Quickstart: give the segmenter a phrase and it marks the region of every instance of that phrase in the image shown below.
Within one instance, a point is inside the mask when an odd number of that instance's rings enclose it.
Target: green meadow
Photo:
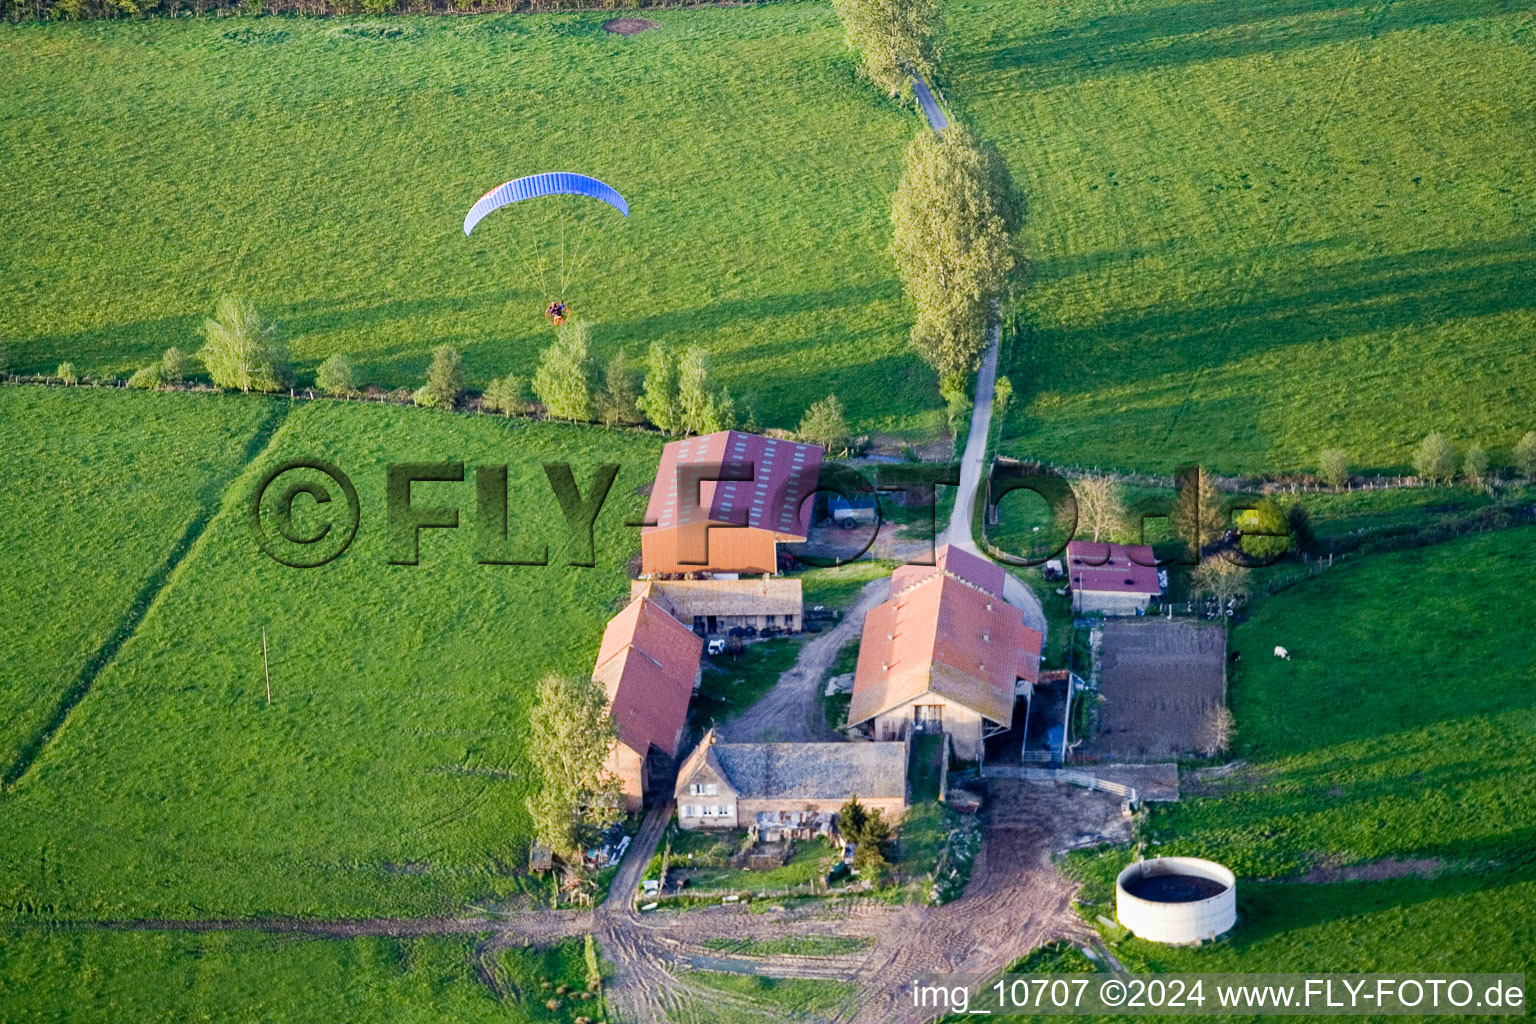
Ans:
[[[527,375],[552,335],[541,314],[566,268],[570,308],[592,322],[599,359],[623,347],[638,360],[652,341],[707,347],[723,382],[769,426],[794,427],[809,403],[837,391],[857,429],[929,436],[941,428],[936,381],[906,348],[908,318],[885,246],[903,147],[920,122],[857,81],[835,15],[825,3],[787,2],[748,8],[646,12],[661,27],[629,38],[603,31],[604,13],[426,18],[206,18],[9,26],[0,44],[0,158],[9,171],[0,206],[7,241],[0,277],[0,320],[17,371],[48,372],[66,358],[88,373],[125,374],[173,344],[196,347],[198,326],[222,293],[244,295],[284,326],[302,383],[329,353],[349,353],[364,380],[392,388],[420,384],[432,346],[448,342],[463,350],[472,387],[509,372]],[[501,181],[543,170],[580,170],[612,183],[630,202],[630,219],[599,203],[560,199],[501,210],[465,238],[461,221],[474,200]],[[535,250],[552,264],[542,284],[531,269]]]
[[[7,826],[0,838],[0,914],[68,919],[269,915],[346,916],[426,914],[517,896],[527,890],[526,716],[535,680],[548,671],[588,672],[606,620],[627,595],[628,562],[638,548],[638,530],[621,525],[644,512],[639,487],[651,479],[660,442],[653,435],[347,403],[296,405],[259,456],[223,493],[214,516],[140,623],[26,774],[0,798]],[[349,475],[359,495],[360,525],[351,549],[319,569],[289,569],[257,549],[246,508],[261,475],[291,459],[319,457]],[[418,565],[397,565],[386,524],[385,468],[389,463],[463,460],[466,482],[414,484],[413,504],[457,507],[461,527],[421,531]],[[623,467],[596,524],[593,568],[571,567],[560,510],[541,466],[568,461],[584,495],[600,463]],[[526,558],[547,544],[549,566],[481,565],[476,562],[475,466],[508,464],[508,535]],[[322,513],[344,503],[332,484],[333,505],[298,500],[293,533],[314,535]],[[287,399],[251,399],[252,410],[288,409]],[[262,631],[269,647],[271,703],[267,703]],[[85,416],[97,395],[70,394]],[[22,532],[41,532],[47,521],[27,519]],[[80,571],[104,574],[110,565],[94,562]],[[200,400],[151,395],[166,405]],[[133,475],[140,488],[153,488],[154,477]],[[295,470],[280,485],[314,477]]]
[[[1010,454],[1068,464],[1161,470],[1196,460],[1223,472],[1311,469],[1318,449],[1339,446],[1362,468],[1399,469],[1424,433],[1443,429],[1457,444],[1483,444],[1498,462],[1524,430],[1536,429],[1536,376],[1529,350],[1536,329],[1536,236],[1532,227],[1536,158],[1528,112],[1536,103],[1536,52],[1529,4],[1504,0],[1403,0],[1397,3],[1245,0],[1078,0],[1045,6],[997,0],[958,0],[945,6],[950,30],[940,77],[951,105],[1002,151],[1030,209],[1024,242],[1033,266],[1003,368],[1018,389],[999,448]]]
[[[222,491],[275,426],[280,410],[269,404],[219,396],[188,396],[180,402],[140,393],[4,387],[0,392],[0,502],[7,569],[0,576],[0,728],[0,778],[10,778],[35,751],[39,739],[67,703],[88,687],[104,660],[131,629],[147,603],[218,507]]]
[[[1139,831],[1148,855],[1198,855],[1220,860],[1239,876],[1239,923],[1228,939],[1200,949],[1174,949],[1125,937],[1115,955],[1135,968],[1165,971],[1520,971],[1536,938],[1529,912],[1536,901],[1536,814],[1527,795],[1536,781],[1536,636],[1528,626],[1536,604],[1515,582],[1536,571],[1536,530],[1526,528],[1478,535],[1438,546],[1352,560],[1255,604],[1251,620],[1234,628],[1231,645],[1242,654],[1230,682],[1230,704],[1238,724],[1232,756],[1243,766],[1222,780],[1185,773],[1181,802],[1155,807]],[[1080,897],[1089,920],[1113,906],[1113,876],[1131,855],[1124,849],[1069,857],[1068,868],[1087,882]],[[1291,650],[1289,662],[1272,656],[1277,643]]]
[[[160,1024],[206,1021],[258,1024],[278,1020],[304,1024],[386,1020],[414,1024],[499,1022],[503,1024],[569,1023],[577,1014],[601,1019],[601,1001],[566,998],[558,1011],[547,1010],[544,982],[584,989],[585,971],[581,942],[569,941],[543,951],[514,948],[480,954],[478,937],[397,939],[364,937],[343,940],[246,932],[125,932],[63,929],[0,932],[0,999],[9,1020]],[[486,983],[494,978],[502,998]]]

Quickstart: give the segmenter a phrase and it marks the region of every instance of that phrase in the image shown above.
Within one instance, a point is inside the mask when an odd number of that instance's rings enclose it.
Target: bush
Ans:
[[[1343,487],[1350,482],[1352,471],[1347,456],[1340,449],[1327,449],[1319,454],[1317,475],[1321,481],[1330,486],[1337,488]]]
[[[72,385],[79,383],[79,375],[73,363],[68,361],[60,363],[55,372],[55,376],[59,377],[65,384]]]
[[[149,390],[159,387],[162,382],[162,368],[158,365],[149,365],[136,370],[130,377],[127,383],[130,388]]]
[[[171,346],[163,353],[158,367],[160,382],[171,384],[181,383],[187,375],[189,364],[189,357],[178,346]]]
[[[1466,452],[1463,463],[1463,472],[1469,484],[1479,487],[1484,486],[1487,482],[1489,466],[1489,455],[1483,447],[1474,444]]]
[[[214,383],[220,387],[245,391],[273,391],[292,386],[293,380],[286,346],[280,338],[276,325],[264,320],[252,303],[225,296],[218,301],[214,317],[205,320],[201,329],[206,342],[200,354]]]
[[[1515,467],[1522,477],[1528,480],[1536,479],[1536,431],[1527,431],[1515,445],[1512,453]]]
[[[815,403],[806,411],[799,425],[799,436],[804,441],[820,445],[830,453],[836,454],[847,451],[851,438],[842,403],[834,394]]]
[[[1451,482],[1456,472],[1457,461],[1455,449],[1443,433],[1436,431],[1427,435],[1416,450],[1413,457],[1413,466],[1416,474],[1430,483]]]
[[[952,431],[969,416],[972,405],[971,398],[967,391],[967,377],[961,373],[946,373],[940,378],[939,392],[946,404],[946,417]]]
[[[455,348],[445,344],[434,348],[426,382],[412,397],[416,405],[447,410],[453,409],[464,387],[464,375],[461,356]]]
[[[482,407],[507,415],[522,415],[532,411],[533,405],[526,381],[523,377],[508,375],[491,381],[482,395]]]
[[[333,354],[321,363],[316,372],[316,386],[326,394],[341,397],[349,397],[357,394],[358,390],[354,370],[349,360],[343,355]]]

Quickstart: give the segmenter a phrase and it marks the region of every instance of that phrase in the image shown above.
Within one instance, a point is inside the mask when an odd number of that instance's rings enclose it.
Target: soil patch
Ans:
[[[645,31],[660,28],[660,23],[644,18],[616,18],[605,22],[602,27],[605,31],[626,36],[633,36]]]
[[[1375,862],[1341,867],[1329,864],[1321,864],[1293,880],[1307,884],[1323,884],[1347,881],[1380,881],[1408,877],[1432,878],[1443,869],[1444,863],[1437,858],[1405,860],[1387,858]]]

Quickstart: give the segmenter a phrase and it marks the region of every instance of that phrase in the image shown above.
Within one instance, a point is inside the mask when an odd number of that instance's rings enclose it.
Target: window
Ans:
[[[692,783],[689,788],[690,795],[698,796],[703,795],[718,795],[718,787],[716,783]]]

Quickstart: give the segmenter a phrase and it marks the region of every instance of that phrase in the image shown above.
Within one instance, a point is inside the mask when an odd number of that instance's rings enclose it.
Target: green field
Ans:
[[[1005,452],[1061,463],[1165,470],[1195,460],[1224,472],[1310,469],[1318,449],[1336,445],[1364,468],[1399,468],[1429,429],[1500,452],[1536,423],[1536,376],[1527,350],[1536,328],[1536,237],[1532,225],[1536,162],[1528,113],[1536,102],[1536,53],[1530,4],[1508,0],[1370,2],[1235,0],[1080,0],[1043,6],[996,0],[959,0],[945,7],[951,30],[940,75],[951,105],[1002,151],[1029,206],[1025,243],[1034,267],[1005,369],[1018,390],[1001,446]]]
[[[1536,902],[1536,815],[1527,796],[1536,779],[1536,636],[1529,627],[1536,603],[1516,582],[1536,571],[1536,529],[1486,533],[1443,545],[1352,561],[1258,603],[1231,639],[1243,656],[1231,680],[1230,702],[1238,724],[1234,756],[1246,765],[1223,781],[1185,777],[1185,796],[1178,804],[1156,806],[1140,833],[1152,854],[1212,856],[1239,875],[1239,925],[1228,940],[1200,950],[1175,950],[1131,939],[1121,942],[1115,955],[1140,968],[1194,971],[1404,970],[1519,971],[1528,963],[1536,934],[1528,912]],[[1075,855],[1072,868],[1086,879],[1090,915],[1113,903],[1113,874],[1130,856],[1119,850],[1095,857]],[[1317,868],[1343,871],[1342,880],[1319,885],[1294,881]],[[1292,661],[1272,657],[1276,643],[1289,647]]]
[[[269,403],[200,396],[169,402],[140,393],[24,388],[0,388],[0,449],[7,453],[0,474],[7,570],[0,577],[0,680],[0,779],[19,771],[65,702],[87,691],[103,658],[128,629],[217,508],[222,489],[266,439],[285,409]]]
[[[590,220],[585,249],[592,266],[565,296],[594,327],[599,357],[625,346],[639,360],[652,340],[703,344],[738,400],[753,396],[763,426],[794,427],[808,404],[836,390],[857,429],[932,435],[941,427],[936,381],[907,350],[907,315],[885,247],[903,147],[919,122],[857,81],[835,17],[826,3],[785,2],[742,9],[646,12],[663,27],[628,38],[602,31],[603,13],[434,18],[217,18],[9,26],[0,45],[0,159],[10,171],[0,204],[7,245],[0,282],[0,321],[18,371],[49,372],[66,357],[84,371],[121,374],[155,359],[168,344],[197,347],[197,328],[221,293],[243,294],[285,326],[302,382],[328,353],[351,353],[363,379],[389,387],[420,384],[432,346],[448,342],[462,348],[472,387],[510,371],[527,375],[551,335],[541,315],[546,300],[513,248],[538,243],[558,262],[557,226],[529,208],[501,211],[465,239],[461,221],[473,201],[500,181],[541,170],[582,170],[615,184],[632,206],[628,222],[604,206]],[[579,202],[552,200],[573,211],[568,243],[590,217]],[[535,220],[549,230],[536,238],[522,229]]]
[[[241,932],[185,933],[0,930],[0,1000],[6,1021],[98,1021],[107,1024],[183,1024],[190,1021],[314,1024],[384,1020],[421,1024],[442,1022],[518,1024],[567,1023],[581,1013],[600,1019],[600,1001],[567,998],[558,1012],[546,1009],[543,982],[583,989],[585,969],[579,940],[542,951],[512,949],[477,957],[477,937],[414,939],[357,938],[341,940]],[[477,962],[506,994],[500,999],[476,973]]]
[[[606,619],[627,593],[627,562],[638,547],[637,531],[620,525],[644,510],[637,489],[653,472],[659,441],[651,435],[345,403],[297,405],[260,457],[223,494],[218,513],[136,630],[25,777],[0,799],[7,827],[0,836],[0,913],[70,919],[268,915],[355,916],[435,913],[523,892],[527,837],[524,729],[533,683],[549,670],[588,672]],[[352,548],[331,564],[310,571],[285,567],[258,551],[244,510],[260,474],[285,459],[321,455],[350,475],[360,495],[361,525]],[[471,468],[467,482],[417,484],[414,503],[458,505],[460,529],[422,531],[420,565],[388,565],[383,469],[391,462],[463,459]],[[550,541],[550,567],[478,565],[474,555],[474,465],[509,463],[511,537]],[[559,509],[539,464],[543,461],[569,461],[583,490],[601,461],[624,466],[598,521],[595,568],[566,568]],[[272,703],[266,705],[261,629],[270,642]],[[94,416],[98,393],[70,393],[82,416]],[[48,520],[25,517],[21,533],[44,533]],[[150,396],[164,404],[198,403],[198,397]],[[154,476],[131,474],[138,489],[154,488]],[[111,564],[92,562],[79,571],[107,575]],[[288,402],[253,398],[253,410]],[[315,527],[313,518],[295,517],[303,533]]]

